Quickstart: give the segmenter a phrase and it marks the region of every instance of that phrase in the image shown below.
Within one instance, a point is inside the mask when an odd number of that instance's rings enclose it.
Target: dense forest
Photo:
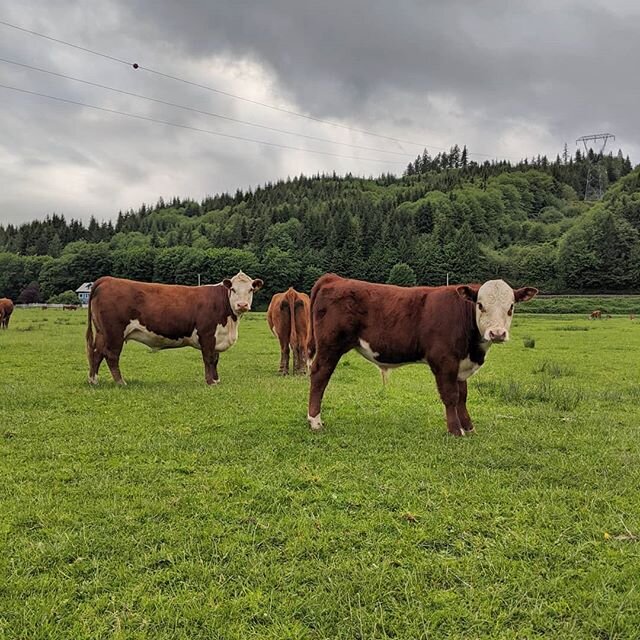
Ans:
[[[382,175],[377,178],[329,175],[290,178],[249,190],[207,197],[201,202],[176,199],[119,213],[115,222],[98,222],[92,217],[87,225],[55,214],[20,226],[0,226],[0,294],[22,302],[46,301],[106,274],[148,281],[190,284],[217,282],[241,269],[266,281],[262,303],[274,292],[290,285],[308,291],[317,277],[327,271],[378,282],[434,284],[475,281],[500,276],[514,285],[535,285],[545,292],[640,291],[640,167],[634,170],[624,154],[601,156],[565,153],[551,162],[545,156],[514,163],[469,161],[466,148],[455,147],[432,158],[426,151],[410,164],[402,176]],[[583,202],[587,170],[596,163],[601,169],[606,193],[600,202]]]

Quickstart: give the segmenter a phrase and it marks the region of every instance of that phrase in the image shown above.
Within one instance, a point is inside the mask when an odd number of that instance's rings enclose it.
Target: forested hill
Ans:
[[[507,162],[469,163],[467,152],[456,147],[433,158],[425,153],[410,164],[402,178],[386,174],[376,179],[329,175],[287,179],[246,192],[211,196],[201,202],[174,200],[119,214],[116,222],[82,224],[57,215],[19,226],[0,227],[0,295],[27,301],[44,300],[105,274],[149,281],[191,284],[217,282],[241,269],[268,283],[262,299],[290,285],[306,291],[325,270],[377,282],[443,284],[448,274],[451,282],[478,281],[498,275],[515,285],[532,284],[547,292],[572,291],[640,291],[640,168],[632,169],[630,161],[620,153],[602,158],[607,189],[601,203],[582,202],[588,164],[594,157],[539,158],[514,165]]]

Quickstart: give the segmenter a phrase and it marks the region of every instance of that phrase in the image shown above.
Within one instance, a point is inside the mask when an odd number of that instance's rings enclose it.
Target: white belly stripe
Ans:
[[[359,346],[354,349],[367,360],[381,368],[387,369],[398,368],[412,363],[411,362],[391,363],[385,363],[377,360],[380,354],[374,351],[369,343],[363,339],[359,339]]]
[[[200,345],[198,335],[195,328],[191,336],[178,339],[170,339],[155,333],[149,330],[137,320],[131,320],[125,329],[123,333],[125,341],[133,340],[144,344],[154,350],[159,350],[169,348],[178,348],[187,346],[191,346],[200,350]]]

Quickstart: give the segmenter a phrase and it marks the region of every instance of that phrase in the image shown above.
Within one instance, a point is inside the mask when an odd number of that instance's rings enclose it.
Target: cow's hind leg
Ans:
[[[462,427],[457,411],[460,395],[457,377],[458,373],[458,363],[455,361],[443,363],[435,373],[438,390],[441,398],[445,406],[447,426],[449,433],[456,436],[461,436],[465,435],[465,431]]]
[[[280,339],[281,355],[279,369],[278,373],[282,375],[288,375],[289,371],[290,352],[290,348],[288,338],[284,339]]]
[[[106,359],[108,367],[115,382],[120,385],[127,385],[121,374],[119,364],[119,359],[124,343],[123,339],[119,339],[109,343],[108,346],[104,351],[104,358]]]
[[[305,347],[303,343],[295,347],[296,358],[294,358],[294,372],[305,376],[307,372],[307,365],[305,351]]]
[[[459,381],[458,384],[459,397],[457,409],[457,414],[463,430],[467,433],[475,432],[474,426],[469,414],[466,406],[467,394],[467,381]]]
[[[89,362],[89,374],[88,379],[89,383],[94,385],[98,383],[98,372],[103,359],[105,358],[105,346],[103,337],[101,333],[96,333],[94,344],[90,346],[89,345],[87,354]]]
[[[342,354],[338,351],[323,352],[319,350],[316,354],[311,367],[310,391],[308,411],[308,420],[312,430],[320,430],[323,426],[321,418],[321,405],[323,396],[327,385],[333,373]]]

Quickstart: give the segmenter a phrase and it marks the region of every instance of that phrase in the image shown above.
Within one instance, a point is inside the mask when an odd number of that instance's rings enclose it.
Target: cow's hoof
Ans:
[[[289,372],[284,370],[280,370],[279,372],[278,370],[278,375],[283,376],[287,376]]]
[[[93,386],[95,386],[99,383],[98,382],[97,376],[89,376],[88,379],[88,383]]]
[[[309,415],[307,416],[309,423],[310,429],[313,431],[320,431],[324,426],[319,413],[317,416],[313,417]]]
[[[220,384],[220,379],[215,379],[211,381],[209,381],[206,383],[210,386],[214,386]]]

